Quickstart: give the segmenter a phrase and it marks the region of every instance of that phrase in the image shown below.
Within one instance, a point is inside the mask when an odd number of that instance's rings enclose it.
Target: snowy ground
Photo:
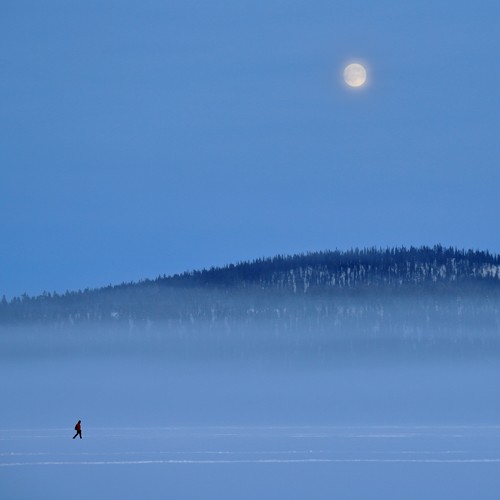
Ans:
[[[500,491],[500,427],[463,427],[318,427],[209,427],[135,428],[89,428],[81,442],[68,441],[68,429],[1,430],[0,476],[4,498],[107,498],[126,499],[149,498],[301,498],[403,498],[407,499],[438,498],[497,498]]]
[[[81,441],[71,442],[67,429],[1,430],[0,482],[4,498],[113,498],[120,499],[153,498],[282,498],[292,499],[331,498],[403,498],[407,499],[438,498],[497,498],[500,491],[500,428],[496,427],[245,427],[89,428]]]
[[[424,499],[498,499],[500,495],[500,367],[495,359],[411,361],[381,360],[315,365],[311,362],[288,364],[270,360],[237,362],[210,360],[175,363],[160,356],[74,356],[58,357],[14,357],[2,360],[0,367],[0,497],[4,499],[208,499],[279,499]],[[84,438],[72,440],[74,422],[81,418]]]

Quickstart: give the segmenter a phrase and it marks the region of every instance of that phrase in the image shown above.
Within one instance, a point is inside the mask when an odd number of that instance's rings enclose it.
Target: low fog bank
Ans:
[[[327,367],[303,363],[291,365],[261,362],[210,361],[182,362],[149,356],[118,358],[89,356],[76,358],[19,359],[2,362],[0,367],[2,411],[0,428],[45,428],[66,429],[70,438],[75,420],[82,419],[88,437],[94,428],[256,425],[260,426],[289,425],[498,425],[500,411],[500,399],[498,395],[499,365],[493,360],[468,360],[430,361],[415,363],[336,363]]]
[[[208,327],[197,329],[169,329],[168,325],[157,324],[146,329],[98,328],[5,330],[1,332],[0,395],[2,406],[0,428],[32,428],[36,426],[71,430],[78,417],[84,422],[88,433],[92,434],[92,428],[189,426],[288,425],[497,425],[500,413],[498,343],[440,341],[417,342],[387,338],[356,339],[355,332],[345,332],[347,338],[332,340],[326,333],[301,331],[283,333],[264,325],[259,329],[229,329]]]
[[[109,319],[0,327],[0,375],[6,382],[0,386],[3,408],[0,425],[13,428],[35,425],[62,429],[80,417],[88,428],[121,426],[246,425],[460,425],[497,424],[500,413],[498,392],[500,343],[498,303],[473,297],[438,299],[434,296],[377,298],[370,294],[370,299],[305,297],[280,302],[280,308],[265,302],[248,307],[248,302],[222,301],[208,316],[192,314],[193,306],[186,307],[185,313],[165,319],[133,318],[118,314]]]
[[[122,300],[85,313],[85,306],[81,312],[57,316],[45,315],[42,302],[36,317],[0,322],[0,357],[59,355],[135,355],[140,354],[159,355],[173,360],[220,359],[267,359],[285,361],[306,361],[326,363],[335,358],[366,358],[446,356],[457,357],[496,356],[500,351],[500,304],[496,293],[464,287],[443,290],[437,286],[431,290],[416,288],[395,290],[383,288],[377,293],[370,289],[347,290],[340,293],[313,292],[305,294],[240,289],[235,291],[193,289],[166,293],[150,305],[146,302],[125,304]]]
[[[428,359],[458,359],[497,358],[500,354],[500,336],[495,326],[456,329],[443,324],[438,328],[434,325],[420,327],[408,323],[384,329],[367,322],[358,321],[350,326],[306,324],[298,322],[292,327],[266,320],[249,324],[224,321],[175,324],[168,322],[128,325],[121,323],[90,324],[59,327],[37,326],[0,328],[0,359],[59,357],[157,357],[171,361],[193,362],[202,361],[268,361],[272,363],[301,363],[327,366],[334,363],[421,361]]]

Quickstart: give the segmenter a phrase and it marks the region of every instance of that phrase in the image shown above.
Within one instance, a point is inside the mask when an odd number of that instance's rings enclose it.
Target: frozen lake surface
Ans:
[[[53,357],[20,356],[3,359],[0,368],[0,498],[5,499],[187,499],[443,499],[500,498],[500,397],[498,391],[500,369],[494,358],[456,361],[452,359],[356,361],[315,364],[312,359],[291,363],[273,360],[204,360],[177,362],[153,355],[108,356],[95,354]],[[74,423],[82,419],[83,439],[72,440]]]
[[[402,498],[410,499],[433,498],[497,498],[500,491],[500,426],[366,426],[224,427],[109,428],[88,428],[82,440],[71,440],[71,429],[4,429],[0,431],[0,483],[7,499],[27,498],[114,498],[118,499],[157,498]]]

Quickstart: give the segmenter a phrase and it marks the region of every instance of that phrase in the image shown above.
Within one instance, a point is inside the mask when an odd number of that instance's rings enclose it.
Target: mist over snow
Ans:
[[[423,498],[442,498],[443,487],[456,498],[470,498],[471,491],[481,491],[481,498],[495,498],[500,486],[496,469],[500,463],[499,412],[500,265],[497,255],[435,247],[385,250],[372,249],[284,256],[100,289],[3,300],[0,305],[0,401],[0,491],[10,498],[57,498],[109,498],[110,487],[121,499],[152,498],[327,498],[332,492],[342,497]],[[84,439],[72,441],[73,424],[81,418]],[[420,488],[413,487],[418,476]]]

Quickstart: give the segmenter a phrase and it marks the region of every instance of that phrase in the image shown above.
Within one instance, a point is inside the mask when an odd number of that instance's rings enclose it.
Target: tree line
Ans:
[[[407,311],[407,318],[436,318],[435,309],[438,302],[444,315],[455,318],[468,311],[468,318],[476,317],[481,309],[488,309],[489,324],[496,324],[500,294],[500,256],[485,251],[463,250],[437,245],[432,247],[371,248],[314,252],[291,255],[282,255],[168,276],[94,289],[16,297],[9,301],[4,296],[0,302],[0,325],[27,324],[55,324],[66,325],[99,322],[138,324],[159,321],[180,325],[269,320],[289,325],[315,322],[323,328],[331,328],[333,324],[353,324],[361,318],[372,318],[372,323],[381,324],[381,318],[397,318],[396,304]]]

